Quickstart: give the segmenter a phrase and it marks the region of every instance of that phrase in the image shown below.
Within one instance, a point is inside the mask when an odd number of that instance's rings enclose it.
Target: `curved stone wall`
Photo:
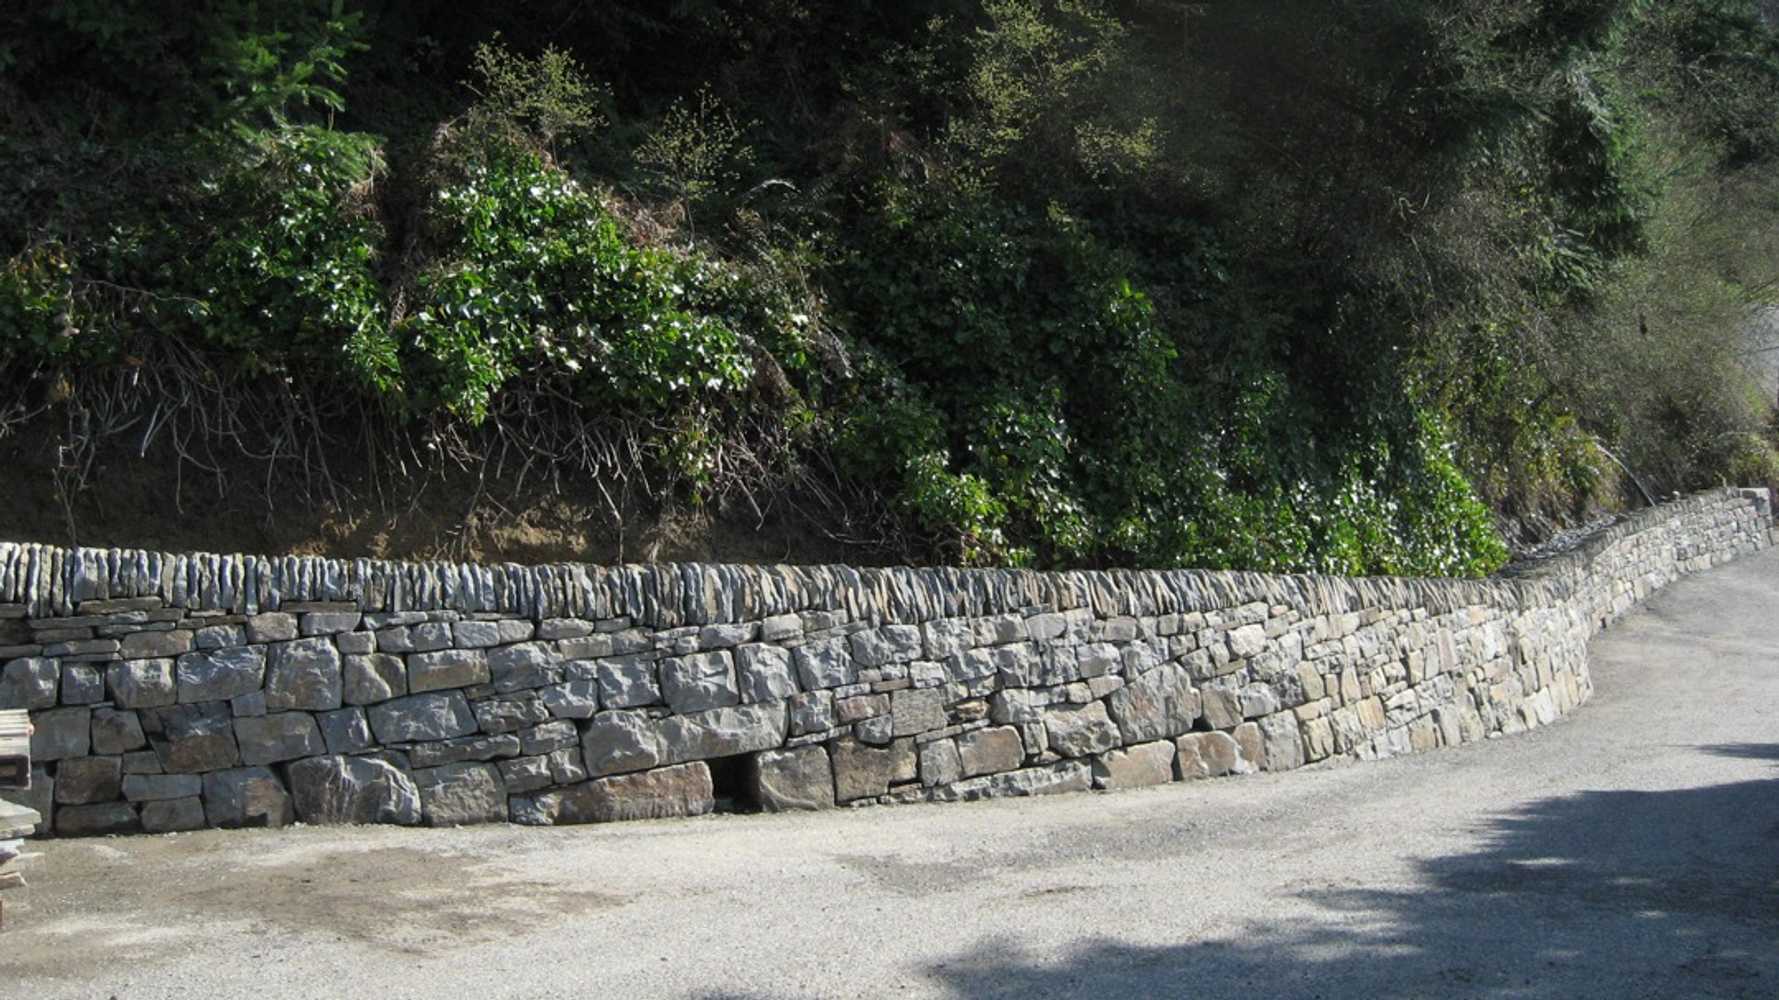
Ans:
[[[12,796],[44,814],[44,832],[72,835],[312,822],[570,823],[707,813],[727,799],[772,809],[977,798],[1144,785],[1431,749],[1547,724],[1588,698],[1587,638],[1665,583],[1772,543],[1771,510],[1726,489],[1642,512],[1566,553],[1510,577],[1480,581],[1330,578],[1209,572],[1039,572],[686,565],[529,567],[199,555],[0,544],[0,706],[32,710],[34,788]]]

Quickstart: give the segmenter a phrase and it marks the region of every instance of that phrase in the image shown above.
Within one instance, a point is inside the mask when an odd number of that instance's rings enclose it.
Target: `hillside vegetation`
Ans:
[[[674,548],[674,533],[779,531],[789,557],[1072,566],[1201,566],[1354,573],[1477,574],[1502,564],[1508,538],[1636,495],[1778,479],[1771,407],[1743,346],[1751,309],[1779,298],[1779,40],[1757,0],[538,0],[524,2],[59,0],[0,8],[0,425],[14,513],[50,504],[50,528],[84,542],[131,542],[95,512],[128,509],[187,524],[205,547],[236,545],[229,524],[322,516],[390,528],[318,543],[396,554],[511,554],[488,538],[548,507],[558,523],[605,525],[524,551],[535,557],[637,558],[662,551],[756,558],[745,544]]]

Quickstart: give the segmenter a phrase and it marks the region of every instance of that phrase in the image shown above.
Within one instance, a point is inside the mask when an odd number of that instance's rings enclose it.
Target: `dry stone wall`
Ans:
[[[1719,490],[1644,512],[1517,576],[1479,581],[1329,578],[1210,572],[1042,572],[687,565],[527,567],[202,555],[0,544],[0,707],[32,711],[34,786],[17,797],[44,815],[43,833],[73,835],[310,823],[579,823],[706,813],[728,798],[781,810],[1124,788],[1428,750],[1549,724],[1590,696],[1586,640],[1666,582],[1772,544],[1771,512],[1752,496]]]

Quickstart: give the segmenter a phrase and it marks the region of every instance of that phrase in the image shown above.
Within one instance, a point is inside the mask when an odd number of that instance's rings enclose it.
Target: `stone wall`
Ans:
[[[35,787],[18,798],[45,815],[43,831],[74,835],[292,823],[575,823],[705,813],[727,800],[774,810],[1085,791],[1298,767],[1335,757],[1374,759],[1547,725],[1590,696],[1585,644],[1595,632],[1667,582],[1772,543],[1771,515],[1750,497],[1720,490],[1644,512],[1516,576],[1480,581],[1330,578],[1209,572],[1038,572],[686,565],[526,567],[198,555],[0,544],[0,706],[32,710]]]

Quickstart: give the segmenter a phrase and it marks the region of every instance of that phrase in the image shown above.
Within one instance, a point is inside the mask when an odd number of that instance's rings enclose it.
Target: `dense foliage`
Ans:
[[[1758,0],[1225,0],[940,0],[441,3],[436,0],[202,0],[175,10],[144,0],[61,0],[0,10],[0,360],[17,399],[0,406],[0,431],[66,415],[72,447],[223,398],[314,413],[310,432],[358,448],[377,434],[425,444],[437,461],[473,464],[471,440],[490,434],[561,466],[570,440],[613,433],[629,444],[575,467],[563,490],[604,490],[602,477],[649,477],[658,502],[695,508],[777,495],[819,496],[834,533],[907,558],[1042,565],[1212,566],[1359,573],[1478,574],[1506,558],[1499,524],[1570,514],[1616,493],[1620,463],[1650,492],[1779,478],[1770,406],[1743,355],[1749,310],[1779,295],[1779,36]],[[248,441],[252,421],[185,426]]]

